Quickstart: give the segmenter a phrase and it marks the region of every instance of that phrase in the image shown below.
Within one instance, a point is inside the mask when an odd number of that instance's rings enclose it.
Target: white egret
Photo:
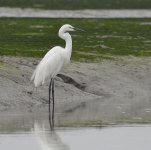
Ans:
[[[72,39],[70,34],[69,33],[70,31],[74,31],[78,30],[83,31],[83,30],[74,27],[68,24],[64,24],[59,30],[58,34],[61,39],[65,40],[66,44],[65,48],[58,46],[56,46],[49,50],[44,57],[40,62],[34,72],[31,78],[31,81],[33,81],[36,88],[43,84],[49,79],[50,79],[49,90],[49,118],[50,128],[53,129],[54,125],[54,78],[64,66],[68,64],[70,61],[72,50]],[[51,108],[50,105],[51,101],[53,106],[51,112]]]

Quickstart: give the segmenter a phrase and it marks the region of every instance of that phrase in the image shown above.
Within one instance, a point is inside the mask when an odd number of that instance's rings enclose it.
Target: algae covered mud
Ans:
[[[4,36],[0,36],[0,55],[6,55],[34,57],[42,57],[48,50],[54,46],[59,45],[64,47],[65,43],[57,36],[58,30],[62,24],[68,23],[74,26],[84,29],[87,32],[77,32],[72,34],[73,40],[73,47],[72,60],[76,61],[89,62],[99,62],[103,59],[114,59],[114,56],[120,55],[121,56],[133,55],[134,56],[151,56],[151,24],[150,26],[151,18],[145,19],[43,19],[33,19],[25,18],[27,19],[7,18],[0,18],[0,34]]]

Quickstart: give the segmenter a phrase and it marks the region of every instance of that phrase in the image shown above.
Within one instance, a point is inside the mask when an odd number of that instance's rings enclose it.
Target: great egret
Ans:
[[[79,30],[80,31],[84,31],[82,30],[74,27],[68,24],[64,24],[59,30],[58,34],[61,39],[65,40],[66,44],[65,48],[58,46],[53,47],[52,49],[48,51],[44,57],[40,62],[36,68],[31,78],[31,81],[33,81],[36,88],[43,84],[49,79],[50,79],[49,90],[49,118],[50,128],[53,129],[54,125],[54,78],[59,72],[63,66],[67,65],[70,61],[72,50],[72,40],[71,35],[67,32]],[[51,112],[51,108],[50,105],[51,101],[53,106]]]

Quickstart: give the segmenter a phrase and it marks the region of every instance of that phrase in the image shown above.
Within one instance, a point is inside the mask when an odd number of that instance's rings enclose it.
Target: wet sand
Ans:
[[[115,58],[114,60],[103,60],[99,63],[72,63],[62,71],[60,76],[55,78],[55,112],[59,119],[64,122],[74,122],[78,123],[87,121],[108,123],[127,122],[135,122],[142,123],[151,121],[151,75],[151,58],[139,58],[130,56],[128,57]],[[47,113],[48,105],[48,84],[37,89],[37,91],[33,91],[33,86],[30,82],[30,78],[33,71],[40,59],[32,58],[24,58],[8,57],[0,56],[0,110],[1,114],[12,113],[18,112],[22,114],[26,112],[30,113],[34,112]]]
[[[43,10],[39,9],[23,8],[25,9],[18,8],[0,7],[0,17],[8,17],[31,18],[69,18],[150,18],[151,16],[151,10],[149,9],[129,9],[111,10],[113,9],[105,10],[87,10],[89,9],[83,10]]]

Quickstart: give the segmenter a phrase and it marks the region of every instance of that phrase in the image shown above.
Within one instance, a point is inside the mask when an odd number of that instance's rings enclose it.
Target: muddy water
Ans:
[[[129,150],[141,150],[150,149],[151,145],[150,138],[151,140],[151,125],[135,125],[115,126],[111,126],[100,128],[57,128],[53,131],[50,131],[47,120],[43,119],[38,120],[31,118],[29,120],[21,117],[15,121],[10,119],[12,117],[2,116],[5,118],[9,118],[10,121],[4,119],[0,119],[0,150],[57,150]],[[5,124],[4,120],[7,122]]]

